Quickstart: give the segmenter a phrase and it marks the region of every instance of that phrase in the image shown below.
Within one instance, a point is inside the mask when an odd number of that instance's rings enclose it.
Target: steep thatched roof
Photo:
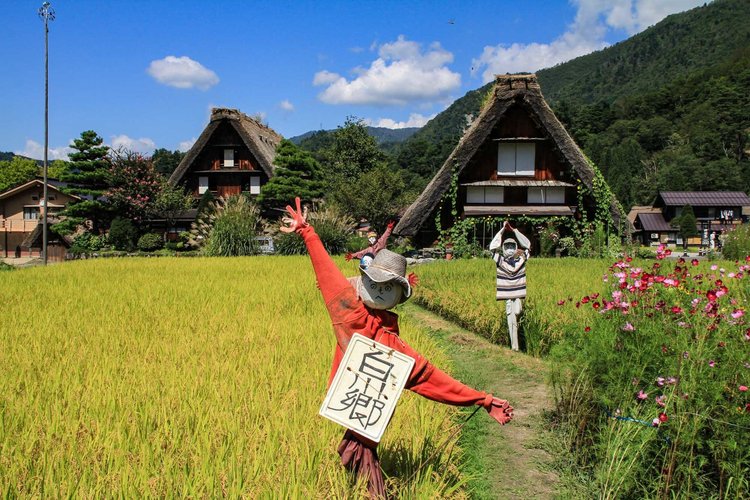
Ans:
[[[40,220],[35,228],[25,237],[20,246],[24,248],[41,247],[43,243],[43,222]],[[48,216],[48,240],[51,242],[58,240],[69,248],[72,244],[74,238],[74,234],[60,235],[52,230],[52,225],[61,222],[60,218],[52,216]]]
[[[534,121],[546,132],[563,159],[572,167],[576,174],[587,187],[592,188],[595,172],[582,152],[546,103],[534,74],[522,75],[497,75],[490,102],[485,105],[479,116],[468,129],[444,164],[414,203],[410,206],[394,230],[395,235],[415,236],[450,187],[452,171],[455,164],[459,174],[465,169],[484,142],[489,138],[494,127],[512,106],[518,103],[525,107]],[[616,200],[612,200],[610,209],[616,224],[625,220],[619,209]]]
[[[260,166],[269,178],[273,175],[273,165],[276,147],[283,138],[277,132],[239,111],[234,109],[224,108],[213,108],[210,121],[198,139],[180,163],[169,179],[170,185],[177,185],[196,160],[201,152],[207,144],[213,133],[223,123],[228,123],[236,130],[243,142],[257,160]]]

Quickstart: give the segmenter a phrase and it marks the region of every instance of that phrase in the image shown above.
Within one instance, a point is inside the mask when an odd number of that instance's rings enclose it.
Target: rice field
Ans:
[[[317,415],[325,391],[335,339],[307,257],[258,257],[227,259],[136,259],[83,261],[0,274],[0,487],[2,496],[271,497],[351,498],[363,496],[366,490],[341,468],[336,448],[344,430]],[[423,463],[453,430],[456,409],[427,401],[406,391],[379,450],[390,493],[400,496],[432,497],[466,497],[460,472],[460,450],[448,442],[452,455],[441,454]],[[440,366],[446,361],[418,324],[401,317],[402,337]]]
[[[526,337],[526,351],[536,355],[543,354],[564,336],[566,329],[581,322],[587,315],[582,311],[557,306],[559,301],[576,301],[586,294],[603,291],[605,283],[601,280],[611,263],[600,259],[566,259],[530,258],[527,264],[527,297],[524,302],[521,329]],[[495,301],[495,264],[490,258],[447,261],[438,261],[415,268],[421,283],[414,298],[422,305],[495,342],[508,345],[507,326],[504,301]]]

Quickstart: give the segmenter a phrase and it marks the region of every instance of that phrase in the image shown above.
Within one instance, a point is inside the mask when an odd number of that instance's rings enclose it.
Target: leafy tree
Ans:
[[[150,159],[143,156],[139,153],[125,150],[118,150],[113,153],[109,173],[110,189],[106,192],[112,206],[117,213],[140,223],[150,215],[154,213],[154,208],[161,189],[160,177],[156,172]]]
[[[283,207],[293,202],[296,196],[306,201],[310,201],[321,197],[323,193],[321,177],[321,167],[311,154],[300,149],[288,140],[282,140],[277,148],[277,152],[274,162],[277,167],[272,178],[263,186],[258,201],[265,209]]]
[[[368,134],[363,121],[351,116],[346,118],[345,125],[339,127],[333,134],[333,142],[330,148],[326,151],[328,172],[330,177],[356,178],[361,174],[369,171],[386,160],[386,156],[378,147],[376,140]]]
[[[688,238],[700,235],[700,233],[697,228],[697,220],[691,205],[685,205],[682,210],[679,216],[671,221],[671,226],[678,228],[678,233],[681,237],[683,241],[683,248],[687,250],[688,242],[687,243]]]
[[[171,186],[166,180],[162,179],[159,190],[154,204],[152,208],[154,216],[163,217],[166,221],[168,230],[172,228],[178,216],[192,207],[194,200],[191,195],[187,194],[181,186]]]
[[[0,192],[2,192],[32,180],[39,174],[39,168],[36,161],[18,156],[14,156],[10,161],[0,161]]]
[[[156,171],[160,174],[168,178],[172,174],[184,157],[186,153],[177,150],[172,151],[162,148],[160,148],[155,150],[151,158],[153,164]]]
[[[389,220],[393,219],[408,202],[411,194],[405,191],[405,184],[401,172],[389,169],[386,165],[381,164],[370,171],[361,175],[353,181],[343,180],[336,184],[329,193],[328,200],[335,205],[342,211],[348,213],[357,220],[366,219],[376,228],[382,231]]]

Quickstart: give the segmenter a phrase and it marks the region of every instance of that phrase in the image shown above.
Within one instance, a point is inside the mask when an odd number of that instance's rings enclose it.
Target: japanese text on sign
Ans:
[[[379,442],[392,415],[414,364],[415,359],[356,333],[352,337],[320,410],[321,415],[374,441]]]

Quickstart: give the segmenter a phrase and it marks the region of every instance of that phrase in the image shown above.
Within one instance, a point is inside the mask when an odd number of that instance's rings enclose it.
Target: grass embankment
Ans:
[[[230,259],[139,259],[86,261],[0,274],[0,297],[3,319],[0,323],[0,481],[2,497],[23,496],[217,497],[222,496],[339,498],[364,494],[361,485],[352,491],[352,479],[342,468],[335,450],[344,430],[317,415],[324,394],[335,340],[307,258],[262,257]],[[406,393],[379,449],[390,493],[397,496],[430,497],[461,496],[463,480],[453,458],[444,453],[423,464],[443,437],[452,433],[455,409]],[[401,319],[402,336],[439,365],[447,359],[426,335],[424,327],[407,316]]]
[[[602,280],[609,262],[573,260],[549,261],[532,259],[528,265],[529,293],[522,326],[526,333],[530,353],[543,354],[552,348],[556,407],[553,422],[557,427],[560,462],[567,473],[562,483],[573,485],[576,481],[603,498],[688,496],[693,497],[746,498],[750,491],[750,398],[750,329],[747,321],[750,266],[727,262],[686,262],[677,260],[618,262]],[[424,284],[418,299],[434,309],[457,319],[487,337],[505,342],[503,311],[485,298],[491,290],[487,276],[493,277],[492,262],[466,261],[460,263],[442,262],[419,269]]]

